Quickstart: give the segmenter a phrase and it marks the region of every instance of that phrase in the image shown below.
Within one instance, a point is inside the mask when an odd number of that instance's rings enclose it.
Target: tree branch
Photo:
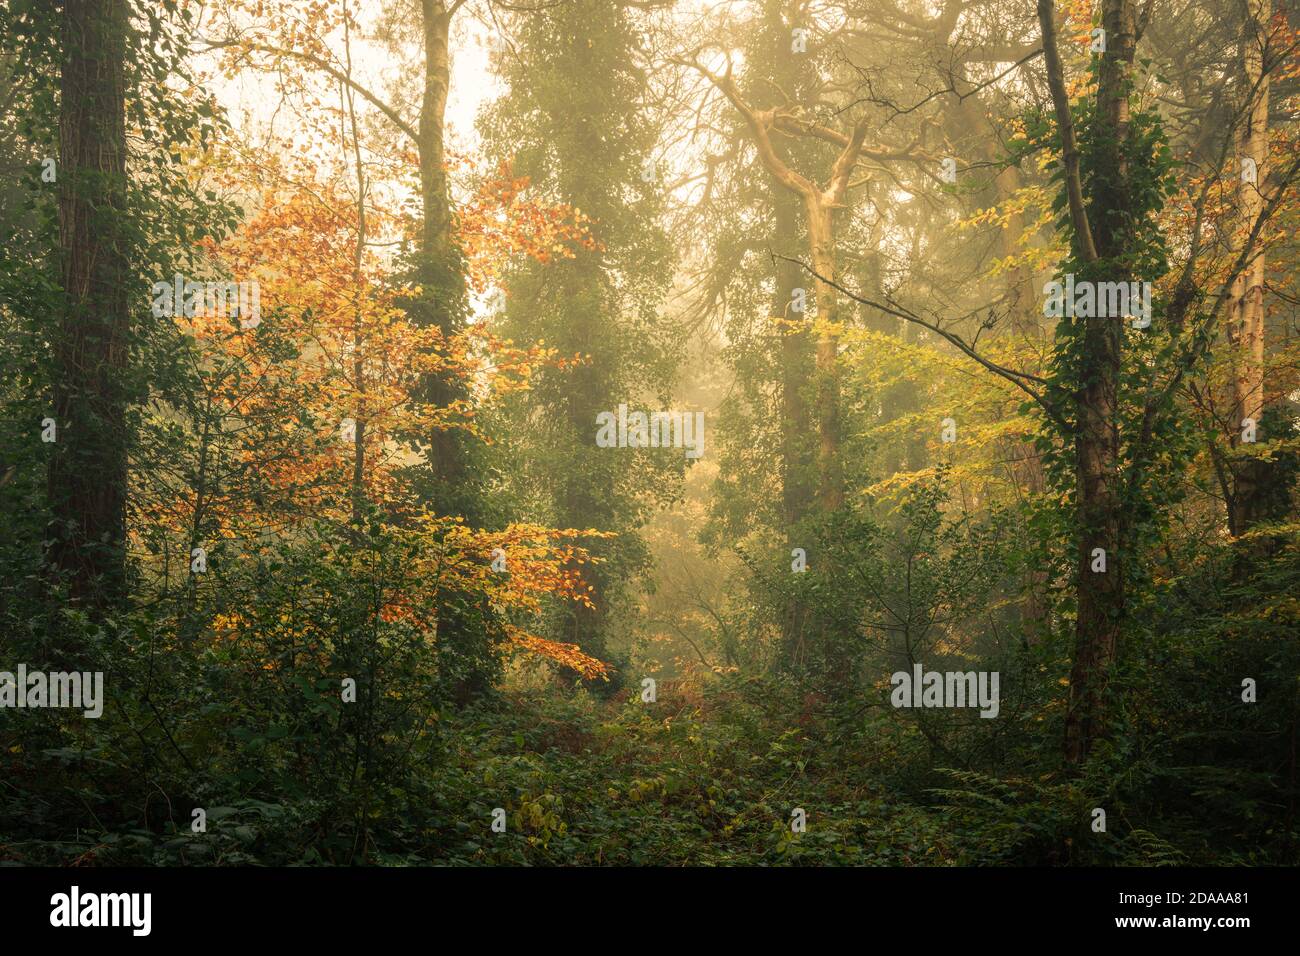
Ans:
[[[202,49],[206,51],[237,47],[274,56],[282,56],[296,59],[311,65],[346,85],[373,105],[415,144],[419,139],[416,129],[394,109],[375,94],[326,61],[314,55],[290,49],[238,39],[206,42]]]
[[[763,165],[783,186],[801,196],[811,197],[819,192],[815,184],[793,170],[781,161],[774,148],[768,131],[773,122],[775,111],[756,111],[741,97],[732,77],[730,62],[725,74],[719,77],[697,62],[679,60],[678,62],[698,70],[724,95],[741,114],[750,128]]]
[[[1080,252],[1086,262],[1096,261],[1098,257],[1082,196],[1078,145],[1064,79],[1064,72],[1057,43],[1053,0],[1037,0],[1037,11],[1042,37],[1048,84],[1050,90],[1062,143],[1062,158],[1070,215]]]
[[[794,263],[822,282],[854,301],[870,306],[890,315],[909,321],[937,334],[988,370],[1011,383],[1031,397],[1064,432],[1068,431],[1068,425],[1055,406],[1041,393],[1030,386],[1029,382],[1045,386],[1050,384],[1047,380],[1033,374],[1007,368],[985,358],[960,336],[920,317],[896,303],[884,304],[863,297],[822,275],[802,261],[773,253],[773,257]]]

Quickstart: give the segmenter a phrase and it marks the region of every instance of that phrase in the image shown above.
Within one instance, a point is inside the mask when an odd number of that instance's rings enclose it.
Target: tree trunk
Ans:
[[[49,461],[48,488],[52,520],[49,559],[51,569],[66,579],[70,597],[98,613],[123,599],[125,587],[125,512],[127,461],[125,425],[129,260],[126,229],[125,60],[127,20],[125,0],[65,0],[62,33],[64,56],[60,89],[59,222],[64,307],[54,347],[53,402],[57,430]]]
[[[1119,452],[1118,393],[1123,325],[1120,317],[1084,318],[1075,447],[1078,539],[1076,645],[1070,680],[1070,697],[1065,729],[1066,763],[1075,767],[1086,758],[1093,744],[1105,731],[1107,681],[1117,652],[1124,602],[1122,507],[1119,492]],[[1105,0],[1102,20],[1107,45],[1100,68],[1094,138],[1098,167],[1092,179],[1088,207],[1097,260],[1103,265],[1119,260],[1132,236],[1126,218],[1129,170],[1120,150],[1110,145],[1127,141],[1129,118],[1129,83],[1136,42],[1136,19],[1132,0]],[[1101,278],[1094,269],[1089,279]]]
[[[806,454],[810,417],[804,390],[811,370],[808,333],[804,326],[808,315],[793,312],[794,290],[801,287],[804,280],[792,248],[798,234],[798,212],[796,198],[781,189],[774,192],[776,242],[790,258],[777,261],[771,314],[784,320],[780,327],[781,343],[781,448],[782,516],[787,532],[787,553],[798,546],[807,549],[808,542],[800,540],[795,530],[808,513],[813,497]],[[788,666],[800,657],[808,628],[807,612],[799,602],[792,600],[782,615],[782,662]]]
[[[452,229],[452,215],[445,161],[445,114],[450,82],[449,39],[451,16],[442,0],[422,0],[425,80],[418,126],[418,146],[423,223],[418,278],[422,286],[421,321],[436,326],[448,339],[460,329],[464,306],[464,282]],[[462,438],[451,430],[436,430],[429,436],[430,464],[437,486],[435,500],[440,514],[457,513],[457,493],[466,476]],[[445,407],[463,396],[463,385],[443,375],[429,375],[424,383],[423,397],[432,404]]]
[[[821,195],[813,194],[806,197],[811,255],[814,270],[828,281],[816,280],[817,319],[829,325],[818,336],[816,354],[819,483],[818,498],[820,506],[827,511],[837,510],[843,502],[843,472],[840,457],[840,427],[838,349],[838,337],[830,326],[837,320],[838,308],[835,290],[828,284],[835,281],[833,208]]]
[[[604,278],[596,250],[583,250],[576,259],[548,267],[561,272],[559,280],[564,302],[574,304],[561,339],[563,351],[591,356],[591,361],[571,370],[567,392],[563,400],[574,458],[559,481],[560,491],[556,503],[558,526],[608,528],[618,522],[610,504],[615,500],[616,474],[608,470],[607,459],[593,452],[590,443],[591,426],[598,414],[616,402],[611,395],[611,380],[619,358],[611,348],[603,329],[613,325],[594,302],[603,298]],[[607,657],[607,610],[610,593],[608,576],[603,564],[566,561],[565,570],[579,575],[591,589],[588,595],[594,607],[570,601],[562,639],[578,645],[583,651],[597,658]],[[572,207],[590,209],[595,197],[569,194],[562,198]],[[595,554],[608,559],[611,551],[595,542]]]
[[[1237,154],[1244,167],[1253,164],[1253,177],[1238,172],[1238,242],[1243,241],[1263,209],[1268,143],[1269,76],[1264,67],[1264,53],[1270,26],[1271,0],[1248,0],[1241,40],[1242,82],[1246,94],[1240,124],[1236,133]],[[1228,302],[1227,328],[1233,364],[1233,412],[1229,423],[1229,444],[1239,446],[1247,418],[1258,427],[1264,411],[1264,310],[1265,256],[1262,244],[1257,244],[1243,271],[1233,282]],[[1235,536],[1248,532],[1262,517],[1261,498],[1264,463],[1256,457],[1244,457],[1231,461],[1232,488],[1227,490],[1229,531]]]
[[[445,115],[450,83],[449,32],[454,9],[443,0],[421,0],[425,77],[418,127],[418,146],[423,222],[416,274],[422,292],[408,308],[417,323],[438,328],[446,340],[462,331],[465,313],[465,285],[460,253],[456,242],[445,162]],[[491,613],[486,606],[471,607],[467,595],[452,592],[440,595],[437,608],[437,638],[440,650],[440,667],[455,700],[463,704],[488,691],[491,683]],[[434,512],[441,517],[462,516],[472,526],[482,521],[481,504],[468,460],[467,439],[455,430],[434,429],[427,437],[431,488],[427,490]],[[465,384],[453,375],[427,374],[418,391],[420,400],[444,408],[467,396]]]

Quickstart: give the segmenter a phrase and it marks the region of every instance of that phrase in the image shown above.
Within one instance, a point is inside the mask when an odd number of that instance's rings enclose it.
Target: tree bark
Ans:
[[[58,210],[64,304],[54,347],[53,403],[57,430],[49,463],[48,488],[52,520],[49,566],[68,583],[69,597],[98,613],[123,600],[125,591],[125,508],[127,475],[125,378],[129,328],[127,285],[130,276],[126,226],[125,57],[128,24],[125,0],[65,0],[62,29],[64,56],[60,89]]]
[[[1271,0],[1246,0],[1246,17],[1241,36],[1242,81],[1245,91],[1241,120],[1235,136],[1239,160],[1254,163],[1254,177],[1238,174],[1238,240],[1234,252],[1239,252],[1244,237],[1263,210],[1268,144],[1269,74],[1265,71],[1264,57],[1271,17]],[[1264,411],[1265,253],[1262,244],[1256,244],[1241,274],[1232,282],[1227,311],[1227,329],[1233,365],[1232,417],[1228,423],[1230,446],[1239,446],[1246,418],[1258,426]],[[1236,537],[1250,530],[1262,518],[1261,497],[1264,463],[1251,456],[1231,461],[1232,488],[1227,493],[1229,531]]]
[[[419,320],[436,326],[447,339],[459,332],[463,316],[464,280],[455,241],[445,156],[445,116],[450,80],[449,33],[452,15],[458,4],[448,7],[443,0],[422,0],[422,23],[425,58],[425,79],[418,125],[418,150],[423,220],[418,278],[423,288]],[[454,502],[462,496],[453,493],[465,483],[466,471],[461,437],[449,430],[436,430],[429,436],[430,464],[437,486],[436,500],[440,514],[451,514],[459,510]],[[429,375],[423,385],[424,398],[433,404],[444,407],[463,397],[463,385],[443,375]]]
[[[1122,506],[1120,498],[1118,396],[1123,328],[1120,316],[1083,318],[1083,344],[1079,371],[1080,389],[1076,403],[1076,484],[1078,533],[1076,638],[1065,730],[1065,757],[1068,765],[1079,766],[1105,731],[1107,685],[1117,650],[1125,604]],[[1136,44],[1136,18],[1133,0],[1104,0],[1102,20],[1106,43],[1099,74],[1094,136],[1101,144],[1088,200],[1088,223],[1095,253],[1084,262],[1117,262],[1132,237],[1127,218],[1128,170],[1122,147],[1129,135],[1129,85]],[[1104,555],[1104,570],[1096,570],[1099,555]]]
[[[421,22],[425,60],[424,84],[417,134],[423,220],[416,274],[422,293],[407,307],[415,323],[436,327],[447,341],[464,329],[466,290],[461,258],[454,231],[445,155],[445,117],[450,81],[449,35],[452,18],[465,0],[421,0]],[[472,607],[469,596],[453,592],[440,595],[436,609],[440,667],[456,702],[466,703],[491,689],[491,611],[483,601]],[[468,438],[453,429],[434,429],[427,437],[431,487],[428,491],[434,513],[442,517],[461,516],[472,526],[483,520],[481,500],[469,461]],[[427,374],[418,391],[421,401],[444,408],[468,396],[465,383],[452,375]]]
[[[808,514],[814,495],[806,452],[810,423],[810,414],[805,392],[812,366],[805,315],[792,312],[795,291],[804,281],[798,263],[792,260],[798,237],[797,199],[779,188],[772,195],[775,214],[775,246],[789,251],[790,258],[776,261],[772,316],[781,318],[781,450],[782,518],[785,524],[787,552],[797,547],[807,548],[808,542],[801,540],[796,529]],[[782,615],[782,663],[789,666],[801,657],[809,626],[807,611],[798,600],[790,600]]]
[[[816,280],[817,319],[825,325],[817,337],[816,360],[816,383],[819,479],[818,500],[823,511],[835,511],[843,503],[843,471],[840,456],[840,388],[838,358],[838,338],[834,331],[834,324],[838,317],[838,302],[835,290],[829,283],[836,282],[834,248],[833,207],[821,193],[813,191],[805,196],[813,270],[822,278]]]

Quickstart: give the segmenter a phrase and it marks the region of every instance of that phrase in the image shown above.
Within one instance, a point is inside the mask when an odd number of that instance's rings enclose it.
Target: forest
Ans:
[[[0,866],[1224,867],[1300,865],[1300,273],[1300,11],[1287,0],[0,0]]]

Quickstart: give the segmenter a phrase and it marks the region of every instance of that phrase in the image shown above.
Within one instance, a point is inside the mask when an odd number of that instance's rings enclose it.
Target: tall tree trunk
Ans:
[[[450,80],[449,33],[452,16],[443,0],[422,0],[422,23],[425,58],[425,79],[418,125],[418,150],[423,221],[418,278],[422,285],[422,320],[437,327],[448,338],[460,330],[463,315],[465,287],[452,227],[452,212],[445,162],[445,116]],[[438,487],[435,494],[440,513],[454,513],[457,487],[465,480],[464,452],[461,437],[450,430],[438,430],[429,435],[431,467]],[[444,376],[431,374],[425,382],[424,397],[432,404],[444,406],[463,396],[463,386]]]
[[[368,411],[365,404],[366,386],[364,352],[364,306],[366,293],[363,283],[363,266],[367,235],[366,198],[367,186],[361,152],[353,89],[344,83],[341,91],[351,132],[354,166],[357,179],[357,228],[353,262],[354,300],[353,309],[352,360],[353,388],[361,398],[355,411],[355,443],[353,451],[352,496],[352,520],[358,527],[363,523],[366,501],[365,472],[365,448]],[[345,46],[347,72],[351,75],[352,66],[350,30],[345,22]]]
[[[417,139],[423,221],[416,277],[422,292],[409,308],[416,322],[437,328],[447,340],[463,329],[466,291],[461,258],[455,237],[445,155],[445,117],[450,81],[449,31],[453,15],[460,4],[437,0],[421,0],[425,73]],[[491,613],[487,606],[470,607],[464,593],[441,594],[437,608],[437,638],[440,650],[440,668],[457,702],[465,703],[487,691],[491,682]],[[435,430],[427,436],[432,508],[440,517],[463,516],[471,526],[482,521],[481,502],[468,457],[468,439],[456,430]],[[443,408],[467,396],[465,384],[455,377],[436,373],[426,376],[419,390],[421,400]]]
[[[1119,491],[1119,453],[1118,392],[1122,338],[1122,318],[1101,316],[1083,319],[1083,344],[1079,373],[1080,389],[1076,405],[1077,429],[1075,444],[1078,538],[1076,639],[1065,731],[1065,755],[1068,765],[1080,765],[1105,729],[1107,683],[1116,654],[1125,606],[1122,508]],[[1132,237],[1127,217],[1128,168],[1119,145],[1127,141],[1129,133],[1129,85],[1136,44],[1136,20],[1133,0],[1104,0],[1102,21],[1107,45],[1101,61],[1094,132],[1096,166],[1087,203],[1096,255],[1092,264],[1104,266],[1119,259]],[[1102,278],[1094,268],[1088,278],[1094,281]]]
[[[834,248],[833,205],[818,193],[808,193],[805,198],[808,222],[811,258],[814,270],[827,281],[816,280],[817,318],[827,324],[818,336],[816,352],[816,386],[819,477],[818,500],[822,509],[833,512],[843,503],[843,470],[840,458],[840,393],[838,353],[838,338],[832,328],[839,315],[836,292],[829,283],[836,281]]]
[[[125,590],[125,508],[127,473],[125,376],[129,328],[127,285],[130,276],[126,226],[125,55],[128,24],[125,0],[65,0],[62,30],[64,56],[60,89],[59,228],[65,302],[54,347],[53,400],[57,430],[49,465],[48,488],[52,518],[50,567],[67,579],[70,597],[98,613],[123,599]]]
[[[817,320],[825,324],[817,339],[815,369],[818,436],[818,505],[824,513],[833,513],[842,507],[844,499],[844,475],[841,455],[840,386],[838,338],[833,328],[839,317],[838,292],[829,284],[836,281],[833,221],[835,203],[816,191],[805,195],[813,269],[827,281],[817,280]],[[818,613],[809,623],[818,635],[827,689],[839,700],[853,693],[854,662],[849,651],[851,640],[842,627]]]
[[[808,513],[813,497],[806,454],[810,417],[804,390],[811,370],[808,333],[804,325],[807,316],[792,312],[795,291],[804,281],[799,265],[794,259],[794,246],[798,233],[798,211],[796,198],[782,189],[773,193],[776,243],[789,258],[777,261],[771,314],[784,320],[780,327],[781,406],[781,449],[782,517],[787,531],[786,548],[807,547],[808,542],[800,540],[796,529]],[[808,629],[808,614],[799,602],[791,601],[782,614],[782,662],[789,666],[800,657]]]
[[[1245,0],[1246,15],[1241,38],[1242,82],[1245,92],[1240,124],[1236,131],[1237,154],[1243,165],[1253,164],[1253,176],[1238,174],[1238,241],[1242,241],[1263,210],[1268,143],[1269,76],[1264,67],[1264,55],[1270,28],[1271,0]],[[1262,244],[1257,243],[1245,267],[1232,284],[1227,307],[1227,328],[1233,365],[1233,413],[1229,423],[1229,443],[1239,446],[1246,418],[1258,426],[1264,411],[1264,310],[1265,256]],[[1235,536],[1248,532],[1262,517],[1261,498],[1265,464],[1256,457],[1244,457],[1231,461],[1232,488],[1227,490],[1229,531]]]
[[[592,457],[590,442],[591,427],[599,413],[614,404],[610,383],[619,360],[605,333],[615,323],[596,302],[603,300],[604,276],[597,250],[583,250],[576,260],[552,266],[562,272],[563,301],[574,304],[561,339],[563,351],[591,356],[591,361],[571,370],[563,405],[567,415],[569,439],[575,454],[566,473],[557,480],[561,490],[556,501],[556,517],[560,527],[609,529],[618,520],[613,511],[616,477],[601,456]],[[579,574],[588,586],[592,606],[572,601],[567,608],[563,639],[576,644],[585,652],[600,659],[607,655],[606,626],[610,590],[608,576],[603,565],[570,559],[564,570]],[[594,197],[567,191],[562,200],[577,208],[591,209]]]
[[[782,518],[786,531],[787,560],[794,548],[810,548],[799,527],[813,507],[816,495],[811,452],[812,413],[807,390],[812,377],[813,362],[806,295],[803,313],[794,311],[795,289],[806,289],[807,277],[796,261],[802,251],[800,198],[776,181],[768,194],[774,216],[773,248],[786,258],[776,260],[771,315],[780,318],[781,467]],[[755,89],[768,80],[797,99],[808,94],[809,78],[798,57],[790,54],[791,25],[801,22],[799,5],[783,0],[767,0],[763,4],[760,48],[765,52],[755,66],[772,71],[770,77],[753,80]],[[781,666],[789,667],[804,659],[814,626],[807,608],[791,596],[781,614]],[[778,161],[790,166],[791,143],[776,139],[771,146]]]

